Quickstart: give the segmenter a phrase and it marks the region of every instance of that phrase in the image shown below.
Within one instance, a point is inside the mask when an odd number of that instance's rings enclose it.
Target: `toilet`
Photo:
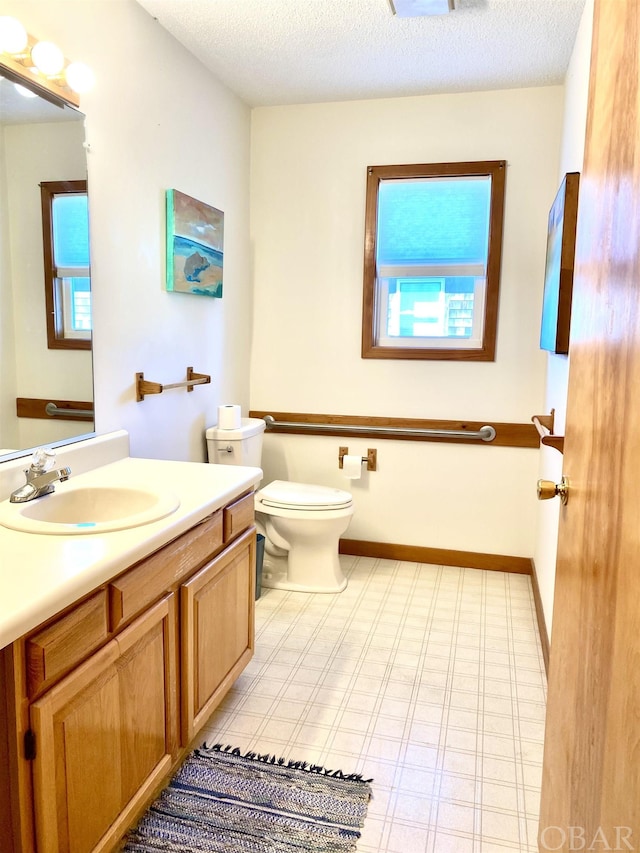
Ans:
[[[347,582],[339,562],[338,547],[340,536],[346,531],[354,511],[351,493],[336,488],[279,480],[274,480],[256,492],[255,500],[256,522],[258,528],[265,536],[265,553],[261,586],[306,592],[337,593],[345,589]],[[266,425],[262,419],[242,418],[238,429],[221,429],[217,426],[206,429],[208,457],[210,463],[239,465],[261,467],[263,435]]]

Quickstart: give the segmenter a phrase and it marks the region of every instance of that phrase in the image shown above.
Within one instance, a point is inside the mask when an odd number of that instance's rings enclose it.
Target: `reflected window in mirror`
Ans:
[[[71,181],[41,182],[41,190],[45,279],[45,301],[47,317],[47,336],[49,349],[91,349],[91,303],[87,190],[87,182],[83,180]]]

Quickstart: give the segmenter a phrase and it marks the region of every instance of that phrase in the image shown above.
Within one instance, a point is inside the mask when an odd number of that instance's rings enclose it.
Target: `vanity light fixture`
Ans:
[[[80,62],[71,62],[67,67],[65,71],[65,78],[70,88],[77,93],[82,94],[90,90],[93,86],[95,82],[95,76],[91,68],[84,63]]]
[[[59,48],[50,41],[39,41],[29,35],[21,23],[15,18],[8,16],[0,16],[0,68],[4,74],[17,83],[25,83],[28,89],[33,82],[33,91],[46,97],[46,92],[58,99],[77,107],[79,103],[78,95],[87,91],[94,85],[95,78],[90,68],[81,62],[68,62]]]
[[[35,67],[43,74],[48,77],[55,77],[59,75],[63,69],[65,64],[65,59],[63,53],[53,42],[42,41],[35,44],[31,50],[31,59]]]
[[[2,16],[0,19],[0,52],[7,53],[14,55],[21,55],[25,52],[28,42],[28,35],[24,27],[17,19],[7,16]]]

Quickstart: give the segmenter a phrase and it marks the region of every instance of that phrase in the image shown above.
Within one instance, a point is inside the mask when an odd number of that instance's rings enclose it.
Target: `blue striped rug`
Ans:
[[[201,748],[190,754],[176,775],[129,835],[123,848],[126,853],[153,853],[160,850],[175,853],[299,853],[310,851],[321,853],[347,853],[355,851],[371,795],[370,781],[355,774],[347,775],[304,762],[290,761],[252,752],[242,755],[239,749],[217,745],[211,748]]]

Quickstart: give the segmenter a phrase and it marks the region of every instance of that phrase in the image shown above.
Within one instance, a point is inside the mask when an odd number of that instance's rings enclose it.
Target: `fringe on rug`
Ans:
[[[364,779],[361,774],[346,774],[341,770],[332,770],[319,765],[313,764],[303,761],[288,760],[282,757],[278,758],[268,753],[262,754],[252,751],[247,751],[244,755],[238,747],[218,743],[212,746],[204,745],[203,749],[229,754],[245,759],[258,761],[268,764],[282,766],[292,769],[296,769],[342,780],[367,784],[371,783],[373,779]],[[197,749],[196,753],[202,751]]]

